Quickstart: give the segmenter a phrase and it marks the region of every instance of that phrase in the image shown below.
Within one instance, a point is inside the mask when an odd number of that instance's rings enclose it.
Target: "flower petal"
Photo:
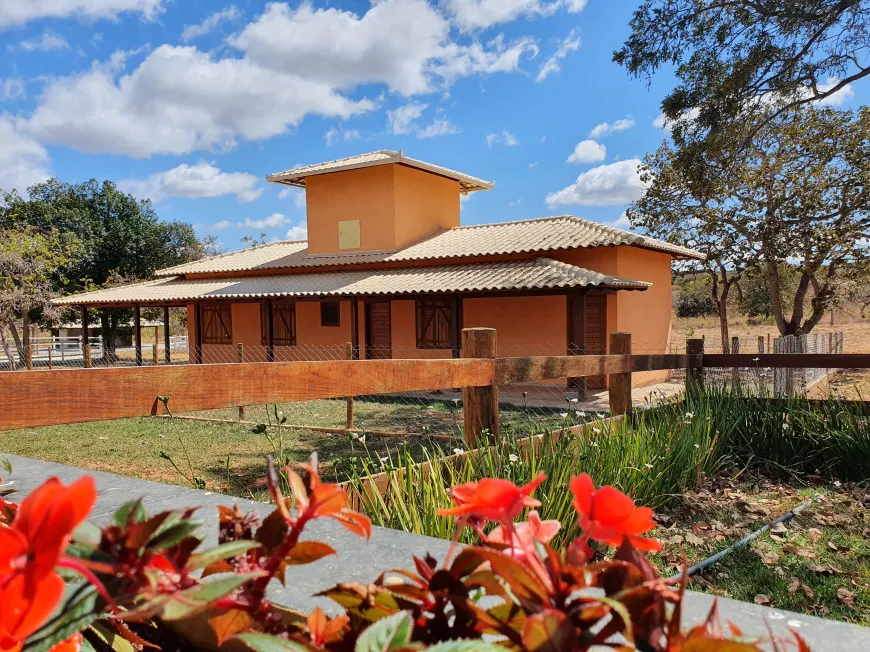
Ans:
[[[57,573],[53,571],[36,581],[27,574],[17,574],[0,592],[0,604],[4,605],[0,613],[0,631],[4,631],[14,640],[23,641],[38,629],[48,618],[62,599],[65,583]]]
[[[588,474],[584,473],[571,479],[569,487],[574,496],[574,509],[582,516],[590,516],[592,512],[592,499],[595,489],[594,484],[591,478]]]

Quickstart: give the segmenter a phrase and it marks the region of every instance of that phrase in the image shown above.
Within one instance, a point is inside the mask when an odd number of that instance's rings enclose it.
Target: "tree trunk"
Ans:
[[[103,343],[104,350],[108,352],[110,355],[114,354],[114,341],[110,337],[110,319],[107,310],[104,309],[100,311],[100,331]]]
[[[0,324],[0,341],[2,341],[2,346],[7,357],[9,361],[10,369],[15,370],[15,359],[12,353],[12,349],[9,345],[6,335],[6,328]]]
[[[781,290],[778,266],[776,262],[769,259],[765,261],[765,273],[771,305],[772,312],[778,329],[781,336],[793,334],[789,329],[791,323],[787,323],[784,317],[781,296]]]

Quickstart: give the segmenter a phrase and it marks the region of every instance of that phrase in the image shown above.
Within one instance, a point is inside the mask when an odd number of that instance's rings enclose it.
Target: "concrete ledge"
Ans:
[[[369,542],[351,535],[337,523],[325,519],[308,530],[308,537],[323,541],[334,547],[339,554],[305,566],[292,567],[287,574],[287,587],[283,588],[274,581],[270,597],[277,603],[305,612],[319,606],[332,613],[338,612],[337,604],[311,595],[341,582],[371,582],[385,569],[412,567],[412,555],[428,553],[442,559],[450,545],[447,541],[376,527]],[[234,497],[130,478],[107,473],[9,455],[14,470],[9,479],[20,493],[13,497],[19,501],[50,477],[55,476],[67,484],[83,475],[93,475],[98,489],[98,500],[90,519],[98,523],[105,521],[121,504],[141,497],[149,513],[194,506],[201,506],[200,514],[207,547],[217,544],[217,506],[237,504],[245,511],[256,510],[262,517],[272,511],[271,505]],[[767,636],[767,622],[776,634],[785,635],[791,627],[805,638],[815,652],[865,652],[870,649],[870,629],[728,599],[719,598],[720,610],[724,620],[733,622],[748,635]],[[713,596],[689,591],[684,604],[684,626],[690,627],[703,621],[713,602]]]

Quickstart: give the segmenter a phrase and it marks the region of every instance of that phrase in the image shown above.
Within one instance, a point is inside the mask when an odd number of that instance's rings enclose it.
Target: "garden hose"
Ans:
[[[760,536],[778,524],[787,522],[812,504],[812,498],[784,515],[780,516],[766,524],[761,528],[740,539],[727,548],[696,564],[688,568],[687,575],[689,577],[696,575],[707,567],[711,566],[732,552],[744,546]],[[681,578],[684,574],[680,573],[669,578],[672,580]]]

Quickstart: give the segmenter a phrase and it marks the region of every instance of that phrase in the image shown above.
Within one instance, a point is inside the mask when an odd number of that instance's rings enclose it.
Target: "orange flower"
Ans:
[[[438,514],[442,516],[466,516],[505,523],[512,522],[522,511],[525,507],[536,507],[541,505],[540,501],[533,499],[531,495],[547,476],[540,471],[536,478],[521,488],[509,480],[486,478],[478,482],[471,482],[454,487],[451,491],[451,496],[457,507],[446,509],[439,509]]]
[[[64,589],[64,582],[54,569],[67,545],[74,529],[87,517],[97,497],[93,478],[83,477],[67,488],[56,478],[51,478],[24,500],[11,527],[0,527],[0,604],[4,605],[0,613],[0,648],[11,648],[17,643],[23,641],[40,627],[61,600]]]
[[[525,559],[526,550],[532,550],[534,540],[546,544],[554,537],[561,527],[558,520],[552,520],[542,521],[537,511],[533,510],[528,515],[528,521],[514,524],[516,536],[512,538],[508,536],[503,525],[499,525],[488,534],[485,539],[486,543],[510,544],[510,547],[504,550],[505,553],[519,560]]]
[[[620,545],[627,538],[635,549],[647,551],[659,551],[663,548],[657,540],[638,536],[656,527],[652,509],[645,507],[636,507],[631,498],[612,486],[605,486],[596,490],[593,482],[589,475],[584,473],[571,479],[570,489],[574,496],[573,505],[579,516],[580,525],[585,535],[592,539],[615,547]]]

